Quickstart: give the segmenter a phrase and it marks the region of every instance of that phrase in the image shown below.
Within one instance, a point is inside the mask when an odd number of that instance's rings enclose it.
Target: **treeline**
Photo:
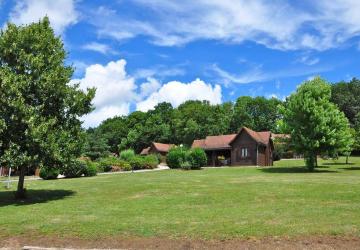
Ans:
[[[285,102],[275,98],[268,99],[264,97],[257,97],[241,96],[234,102],[227,102],[217,105],[212,105],[207,101],[188,101],[175,108],[169,103],[160,103],[154,109],[147,112],[136,111],[127,116],[116,117],[105,120],[101,125],[96,128],[91,128],[87,130],[87,134],[86,155],[94,159],[102,156],[110,152],[116,154],[123,149],[132,148],[138,153],[145,147],[149,146],[152,141],[166,143],[191,145],[194,139],[199,139],[204,138],[208,135],[214,135],[236,133],[241,126],[246,126],[256,131],[271,131],[274,133],[283,133],[281,123],[282,118],[281,109],[285,106]],[[355,78],[348,82],[341,82],[332,84],[332,95],[331,100],[344,112],[350,123],[357,141],[355,146],[355,150],[360,150],[360,144],[359,140],[360,132],[360,80]]]

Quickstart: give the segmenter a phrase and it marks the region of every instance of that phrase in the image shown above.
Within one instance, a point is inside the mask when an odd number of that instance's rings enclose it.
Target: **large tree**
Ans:
[[[331,85],[332,89],[331,100],[333,102],[338,106],[340,110],[344,112],[349,121],[352,126],[355,126],[357,116],[360,112],[360,80],[354,78],[348,82],[342,81]]]
[[[332,90],[331,101],[335,103],[339,108],[340,110],[344,112],[349,121],[352,128],[353,128],[353,132],[355,139],[354,149],[358,154],[360,151],[360,92],[360,80],[355,78],[354,78],[348,82],[343,81],[336,83],[332,84]]]
[[[19,179],[17,190],[17,197],[25,197],[24,178],[26,168],[42,165],[49,167],[60,167],[69,162],[81,153],[81,143],[83,135],[79,118],[92,110],[91,102],[95,93],[95,89],[90,89],[86,92],[81,91],[78,85],[69,83],[73,73],[73,68],[65,64],[66,54],[61,39],[55,36],[48,19],[47,17],[40,21],[26,26],[17,26],[13,24],[8,24],[4,31],[0,32],[0,158],[1,164],[18,169]]]
[[[291,134],[291,138],[297,152],[304,154],[307,167],[312,171],[317,165],[317,155],[324,154],[333,155],[339,153],[343,153],[347,154],[351,151],[351,147],[353,140],[350,129],[349,123],[343,112],[340,111],[337,106],[330,101],[331,95],[331,86],[319,77],[304,83],[298,88],[296,92],[287,99],[286,106],[284,110],[284,123]]]
[[[280,112],[279,106],[283,103],[278,99],[274,98],[268,99],[264,97],[257,97],[253,98],[249,96],[242,96],[237,99],[234,106],[234,110],[231,122],[231,128],[232,132],[237,132],[241,127],[245,126],[250,128],[256,131],[268,131],[277,132],[277,122],[280,118]]]

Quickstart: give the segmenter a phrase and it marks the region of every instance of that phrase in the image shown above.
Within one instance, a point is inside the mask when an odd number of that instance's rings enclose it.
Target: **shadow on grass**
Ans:
[[[27,190],[26,193],[27,198],[22,200],[19,200],[15,199],[15,196],[13,191],[0,191],[0,207],[4,206],[13,205],[18,206],[36,204],[41,203],[45,203],[50,201],[63,199],[67,197],[71,196],[75,194],[75,192],[70,190]]]
[[[339,171],[333,170],[315,169],[314,171],[310,171],[305,167],[271,167],[267,168],[262,168],[258,170],[267,173],[336,173]]]
[[[343,163],[323,163],[323,165],[331,166],[344,165],[354,165],[354,163],[347,163],[349,164]]]
[[[347,170],[360,170],[360,167],[350,167],[346,168],[342,168],[340,169]]]

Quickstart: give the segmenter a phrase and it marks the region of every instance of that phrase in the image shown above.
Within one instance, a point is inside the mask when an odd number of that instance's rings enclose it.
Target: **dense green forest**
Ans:
[[[246,126],[256,131],[263,131],[267,130],[277,133],[285,133],[288,131],[282,131],[281,121],[282,119],[281,108],[286,102],[273,98],[241,96],[234,102],[227,102],[217,105],[212,105],[207,101],[188,101],[175,108],[168,103],[160,103],[154,109],[147,112],[136,111],[127,116],[123,116],[111,118],[104,121],[96,128],[91,128],[87,130],[87,137],[86,154],[94,158],[99,157],[110,152],[117,154],[120,150],[131,148],[138,152],[143,148],[147,146],[153,141],[167,143],[191,145],[193,140],[204,138],[208,135],[214,135],[236,133],[240,127]],[[356,140],[354,150],[360,151],[360,80],[355,78],[348,82],[344,81],[332,84],[332,95],[331,100],[344,112],[350,123]]]

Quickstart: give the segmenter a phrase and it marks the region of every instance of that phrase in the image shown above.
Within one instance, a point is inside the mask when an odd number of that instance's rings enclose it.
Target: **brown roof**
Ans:
[[[257,132],[250,129],[246,127],[242,127],[237,135],[239,135],[243,130],[247,132],[255,141],[261,144],[267,145],[268,144],[270,139],[271,139],[271,132],[269,131]],[[231,144],[233,140],[234,141],[236,137],[229,143]]]
[[[240,133],[236,134],[223,135],[215,136],[208,136],[204,139],[198,140],[194,140],[192,147],[193,148],[199,147],[205,149],[226,149],[231,148],[231,145],[230,145],[241,132],[243,130],[244,130],[257,142],[261,144],[267,145],[268,144],[271,137],[271,133],[270,131],[260,132],[256,132],[248,128],[244,127],[238,132]]]
[[[193,148],[199,147],[205,149],[223,149],[230,148],[230,147],[229,143],[235,138],[237,134],[232,134],[228,135],[210,136],[205,137],[207,138],[206,139],[198,140],[194,140],[192,147]]]
[[[161,152],[165,152],[165,153],[169,151],[172,146],[173,148],[174,144],[166,144],[154,142],[152,144],[157,151]]]
[[[149,153],[150,147],[146,147],[148,148],[144,148],[141,152],[140,155],[147,155]]]

